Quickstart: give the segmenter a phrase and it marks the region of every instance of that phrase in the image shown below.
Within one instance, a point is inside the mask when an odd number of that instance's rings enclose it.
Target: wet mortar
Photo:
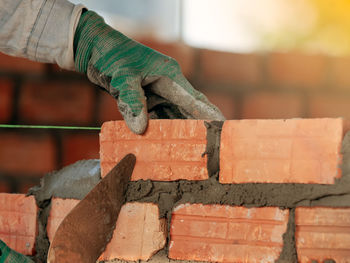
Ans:
[[[179,204],[188,203],[216,204],[236,206],[257,207],[273,206],[283,209],[290,209],[289,223],[286,232],[283,236],[283,247],[281,255],[276,262],[283,263],[290,263],[297,262],[297,255],[294,236],[295,229],[294,218],[296,207],[303,206],[350,207],[350,132],[345,135],[342,146],[343,162],[341,166],[342,172],[342,178],[336,179],[334,185],[306,184],[298,184],[292,183],[284,184],[262,183],[230,184],[222,184],[218,183],[219,167],[219,156],[220,134],[223,122],[211,122],[206,124],[207,130],[207,148],[205,153],[208,158],[208,167],[209,179],[202,181],[193,181],[181,180],[169,182],[142,180],[130,182],[126,198],[127,202],[151,202],[159,205],[160,218],[166,217],[168,221],[168,231],[170,227],[172,209]],[[66,173],[73,174],[77,170],[85,174],[89,174],[93,179],[89,180],[83,175],[73,177],[64,175],[53,177],[49,175],[42,180],[41,187],[34,188],[30,193],[35,195],[36,199],[39,204],[54,197],[82,199],[96,184],[99,179],[99,170],[94,162],[90,161],[83,161],[75,167],[71,166],[64,168]],[[166,254],[158,261],[159,255],[167,252],[167,246],[148,262],[173,262],[166,259]],[[42,216],[40,223],[46,226],[47,217]],[[79,180],[86,182],[84,189],[80,188]],[[44,240],[46,233],[39,232],[40,238]],[[41,260],[45,260],[45,255],[37,256]],[[124,261],[116,260],[108,262],[126,262]],[[44,184],[47,180],[51,184]],[[326,262],[333,262],[331,258]],[[58,191],[55,185],[60,186]],[[81,165],[85,169],[80,169]],[[73,184],[69,184],[72,179]],[[69,187],[67,190],[64,186]]]

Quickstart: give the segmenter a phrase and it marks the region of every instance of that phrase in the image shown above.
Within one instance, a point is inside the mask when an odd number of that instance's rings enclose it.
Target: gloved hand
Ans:
[[[167,111],[178,111],[186,118],[217,120],[225,120],[223,116],[216,106],[211,104],[204,95],[193,88],[183,75],[177,62],[173,59],[155,51],[129,38],[107,25],[102,18],[92,11],[87,11],[82,14],[74,36],[75,60],[75,67],[77,71],[85,73],[92,82],[106,89],[111,95],[117,99],[118,106],[129,128],[135,133],[140,134],[144,132],[147,126],[148,118],[148,111],[147,106],[158,105],[160,100],[171,105]],[[145,92],[148,99],[146,101]]]
[[[35,263],[31,259],[12,250],[2,241],[0,239],[0,263]]]

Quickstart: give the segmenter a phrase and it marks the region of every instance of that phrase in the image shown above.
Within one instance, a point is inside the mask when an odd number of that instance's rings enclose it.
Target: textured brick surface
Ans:
[[[68,213],[78,204],[79,200],[72,199],[68,199],[52,198],[51,203],[51,208],[47,224],[47,234],[50,242],[52,241],[56,231],[63,220]]]
[[[327,259],[332,259],[336,262],[349,262],[350,256],[350,208],[296,208],[296,245],[298,254],[299,262],[304,263],[313,261],[322,262]]]
[[[87,124],[92,121],[93,105],[93,97],[94,95],[93,88],[90,84],[79,82],[49,81],[51,82],[29,82],[24,85],[20,94],[19,106],[20,116],[23,121],[32,123],[47,124]]]
[[[132,177],[132,180],[147,179],[167,181],[182,179],[195,180],[207,179],[208,175],[206,165],[207,157],[201,155],[205,152],[206,146],[206,129],[203,121],[195,120],[150,120],[147,130],[143,135],[136,135],[131,132],[123,121],[109,122],[103,124],[100,136],[100,149],[101,171],[103,177],[127,154],[132,153],[137,156],[136,163]]]
[[[272,53],[268,58],[268,65],[267,63],[268,75],[272,83],[273,84],[282,87],[289,87],[307,89],[315,89],[323,85],[326,77],[326,58],[323,56],[311,55],[307,55],[299,53]]]
[[[32,135],[25,135],[7,132],[5,133],[0,133],[0,171],[12,173],[21,173],[23,176],[27,174],[35,174],[42,175],[55,169],[55,159],[54,144],[52,138],[46,135],[40,135],[36,136]]]
[[[3,122],[8,122],[12,114],[12,110],[13,102],[12,104],[13,94],[13,83],[9,80],[0,79],[0,121]]]
[[[171,227],[171,238],[169,248],[169,257],[173,259],[188,260],[196,260],[216,262],[274,262],[278,257],[282,249],[283,243],[282,236],[285,231],[288,220],[288,211],[275,208],[251,208],[224,206],[218,205],[187,204],[176,207],[173,212]]]
[[[232,53],[215,51],[205,50],[200,50],[200,63],[202,70],[201,74],[206,82],[207,81],[218,83],[226,83],[249,85],[256,85],[261,81],[262,75],[259,67],[261,58],[257,55],[251,54],[236,54]]]
[[[273,183],[310,183],[329,184],[333,183],[335,177],[340,177],[341,173],[338,166],[341,161],[340,149],[343,135],[343,119],[291,119],[289,120],[234,120],[225,122],[223,128],[221,138],[220,163],[220,183],[246,183],[250,182]]]
[[[104,253],[100,256],[100,260],[110,260],[118,258],[119,259],[136,261],[137,260],[147,260],[154,254],[165,246],[166,240],[165,219],[159,219],[159,213],[157,205],[149,203],[128,203],[123,206],[119,215],[115,230],[111,241],[108,245]]]
[[[37,213],[38,209],[33,196],[27,197],[21,194],[8,194],[0,193],[0,239],[6,243],[11,248],[25,255],[33,255],[35,251],[35,240],[38,229],[37,228]]]
[[[273,92],[254,92],[244,97],[243,102],[242,114],[242,118],[247,119],[264,119],[289,118],[302,117],[302,104],[301,97],[297,95],[293,94],[289,94]]]
[[[99,140],[98,133],[90,131],[90,132],[85,134],[80,133],[67,135],[63,137],[62,141],[63,149],[63,165],[68,165],[80,160],[89,159],[99,159]]]

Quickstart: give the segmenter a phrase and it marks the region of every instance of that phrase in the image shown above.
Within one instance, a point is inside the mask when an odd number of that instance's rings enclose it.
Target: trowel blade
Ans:
[[[58,228],[49,249],[47,262],[50,263],[95,263],[111,239],[120,210],[125,201],[125,193],[132,174],[136,159],[134,155],[128,154],[88,193],[84,199],[80,201],[64,219]]]

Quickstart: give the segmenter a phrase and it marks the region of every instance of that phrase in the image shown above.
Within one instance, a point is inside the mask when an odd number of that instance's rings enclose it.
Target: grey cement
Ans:
[[[126,199],[129,202],[150,202],[158,204],[160,211],[160,217],[167,217],[170,226],[172,209],[179,204],[188,203],[218,204],[235,206],[256,207],[272,206],[290,210],[290,216],[287,230],[283,237],[284,245],[281,255],[277,262],[282,263],[288,262],[292,263],[297,261],[294,236],[295,227],[294,220],[294,209],[299,206],[317,206],[350,207],[350,132],[344,137],[342,147],[343,158],[342,171],[342,177],[336,180],[335,184],[331,185],[307,184],[273,184],[269,183],[223,184],[218,183],[219,167],[219,150],[222,122],[212,122],[206,124],[208,132],[208,142],[206,152],[208,159],[208,167],[209,179],[202,181],[192,181],[182,180],[171,182],[164,182],[145,180],[141,180],[129,183]],[[99,175],[95,174],[91,177],[86,176],[91,170],[98,171],[98,162],[88,164],[83,162],[79,162],[43,179],[40,187],[31,191],[39,203],[54,196],[64,198],[71,198],[82,199],[85,195],[99,180]],[[161,262],[171,262],[166,259],[166,248],[163,256],[162,251],[149,262],[161,257]],[[75,175],[75,170],[85,173],[78,176]],[[326,262],[332,262],[331,258]],[[117,260],[113,262],[125,262]]]

